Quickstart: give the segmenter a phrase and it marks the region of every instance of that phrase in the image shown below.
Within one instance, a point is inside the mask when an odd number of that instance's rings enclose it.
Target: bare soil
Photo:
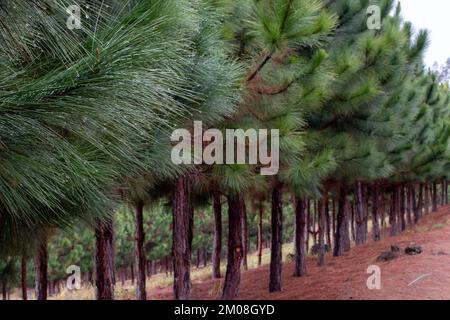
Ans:
[[[283,288],[282,292],[272,294],[268,293],[269,266],[265,266],[242,273],[242,278],[239,299],[248,299],[257,300],[261,299],[304,300],[320,300],[324,299],[341,300],[355,299],[360,300],[372,300],[385,299],[389,300],[444,299],[450,299],[450,207],[441,207],[437,213],[433,213],[426,217],[416,226],[395,237],[384,236],[382,240],[376,243],[372,241],[363,246],[352,248],[351,252],[341,257],[336,258],[328,255],[326,259],[326,265],[322,267],[317,266],[317,258],[308,258],[308,274],[301,278],[293,277],[293,263],[285,262],[283,268]],[[216,299],[220,297],[220,281],[208,279],[193,282],[192,299]],[[397,259],[387,262],[376,262],[377,257],[384,251],[390,250],[391,245],[399,245],[402,249],[413,243],[420,245],[423,250],[422,254],[411,256],[403,254]],[[370,265],[378,265],[381,269],[381,290],[368,290],[366,283],[368,278],[367,269]],[[150,299],[173,299],[172,287],[152,289],[148,294]],[[284,258],[290,252],[283,252]]]

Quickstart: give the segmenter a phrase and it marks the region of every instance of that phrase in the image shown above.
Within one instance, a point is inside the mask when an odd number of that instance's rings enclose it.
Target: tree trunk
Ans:
[[[48,253],[47,242],[48,240],[46,234],[40,240],[38,245],[35,259],[36,277],[36,300],[47,300],[48,292]]]
[[[398,223],[397,218],[398,218],[398,214],[399,208],[398,210],[399,202],[399,191],[397,186],[394,186],[391,199],[391,202],[389,215],[390,233],[391,236],[395,236],[398,235],[398,226],[397,228]]]
[[[189,300],[191,297],[191,285],[190,272],[192,245],[193,233],[193,209],[191,199],[190,184],[187,176],[183,176],[178,179],[176,183],[172,201],[173,209],[173,238],[172,247],[174,262],[174,296],[176,300]]]
[[[263,208],[263,204],[261,200],[259,201],[258,216],[258,240],[257,238],[258,244],[258,266],[261,266],[262,264],[262,228]]]
[[[413,222],[412,215],[413,217],[414,208],[413,201],[413,197],[412,186],[408,186],[407,189],[407,218],[408,226],[412,226]]]
[[[113,222],[112,218],[108,218],[103,221],[97,220],[95,230],[96,247],[95,256],[96,277],[95,281],[96,285],[96,296],[97,300],[114,300],[114,235]]]
[[[229,217],[228,228],[228,248],[227,267],[223,291],[222,298],[224,300],[232,300],[238,297],[241,275],[242,249],[242,201],[239,195],[233,194],[228,197],[228,213]]]
[[[306,254],[309,250],[310,246],[309,247],[310,236],[309,229],[310,231],[311,219],[311,214],[310,201],[308,198],[306,201],[307,214],[306,235]]]
[[[208,252],[206,248],[203,248],[203,266],[206,267],[207,267],[208,257]]]
[[[2,300],[5,300],[3,301],[7,300],[7,287],[6,280],[3,280],[2,283]]]
[[[296,198],[295,201],[295,259],[295,266],[294,277],[300,277],[305,275],[307,270],[306,261],[307,253],[306,240],[308,233],[307,228],[306,213],[306,209],[307,201],[300,198]]]
[[[422,214],[423,202],[423,183],[419,184],[419,189],[418,200],[415,212],[415,216],[414,218],[416,225],[420,219]]]
[[[406,211],[405,202],[405,187],[406,186],[402,185],[400,187],[400,214],[401,230],[402,232],[406,230],[406,219],[405,215]]]
[[[221,197],[218,192],[214,192],[213,197],[213,206],[215,222],[214,237],[214,242],[212,258],[212,264],[213,278],[217,279],[221,278],[220,265],[221,260],[222,240],[222,212]]]
[[[381,229],[385,228],[386,226],[386,203],[385,194],[384,190],[382,190],[380,195],[381,197]]]
[[[283,243],[282,236],[283,219],[282,204],[282,189],[283,187],[281,183],[277,181],[274,186],[272,192],[272,213],[271,217],[272,233],[271,259],[270,266],[270,271],[269,292],[276,292],[281,291],[282,285],[282,247]]]
[[[365,203],[364,197],[363,186],[361,182],[357,182],[355,188],[355,220],[356,224],[355,229],[355,245],[361,245],[367,243],[366,234],[366,226],[365,224],[366,216],[364,208],[364,201]]]
[[[25,255],[22,255],[21,260],[21,281],[22,299],[24,300],[28,300],[27,289],[27,260]]]
[[[349,206],[347,195],[347,188],[345,185],[341,185],[339,195],[338,207],[337,222],[336,241],[334,245],[334,256],[341,256],[345,252],[350,250],[349,222],[348,216]]]
[[[139,200],[136,204],[135,237],[135,263],[137,267],[136,292],[136,300],[146,300],[146,259],[144,249],[145,236],[143,226],[143,211],[144,205],[143,201]]]
[[[444,179],[442,183],[443,183],[443,188],[444,188],[443,192],[443,196],[444,198],[442,206],[447,205],[448,201],[448,183],[446,179]]]
[[[379,207],[379,191],[378,186],[373,185],[372,190],[372,222],[373,228],[372,226],[373,237],[374,241],[380,241],[381,239],[381,235],[379,221],[379,213],[378,215]]]
[[[428,182],[426,183],[425,184],[425,213],[427,216],[430,212],[430,186]]]
[[[444,206],[445,204],[445,197],[446,181],[444,180],[442,180],[441,185],[441,205]]]
[[[352,240],[356,242],[356,238],[355,223],[355,206],[353,202],[350,203],[351,212],[351,216],[350,225]]]
[[[244,270],[248,270],[248,247],[249,249],[248,240],[248,227],[247,212],[245,202],[245,200],[242,200],[242,207],[243,205],[242,212],[242,230],[243,232],[242,237],[243,245],[242,243],[243,251],[243,266]]]
[[[200,267],[200,248],[197,248],[196,253],[196,268],[199,269]]]
[[[337,216],[336,212],[337,206],[336,202],[337,202],[335,197],[333,197],[332,202],[332,227],[333,241],[333,245],[336,241],[336,220]]]
[[[433,212],[437,212],[437,183],[435,182],[433,182],[432,187],[432,210]]]
[[[319,218],[318,234],[319,233],[319,258],[318,265],[322,267],[325,263],[325,240],[326,218],[326,212],[325,214],[326,206],[327,199],[326,194],[319,200],[318,210]]]
[[[135,283],[134,265],[133,262],[130,266],[131,282],[132,285],[136,284]],[[152,273],[151,274],[152,276]]]
[[[330,218],[329,201],[327,197],[327,200],[325,204],[325,208],[326,226],[326,234],[327,240],[326,242],[330,248],[331,246],[331,225]]]

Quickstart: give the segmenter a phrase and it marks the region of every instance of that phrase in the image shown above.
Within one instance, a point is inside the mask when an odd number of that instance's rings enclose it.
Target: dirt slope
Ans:
[[[450,207],[444,207],[438,212],[426,217],[413,229],[409,230],[397,237],[386,237],[378,243],[371,242],[364,246],[352,248],[351,252],[342,257],[335,258],[327,255],[326,266],[319,268],[314,257],[308,261],[308,275],[301,278],[293,278],[293,263],[285,263],[283,271],[283,292],[268,294],[268,266],[243,272],[239,299],[284,299],[288,300],[351,299],[450,299]],[[389,250],[391,245],[396,244],[403,248],[413,242],[423,247],[423,253],[416,256],[409,256],[403,255],[397,259],[389,262],[377,263],[376,259],[382,251]],[[193,299],[215,299],[220,296],[220,283],[211,280],[193,282]],[[375,264],[381,268],[381,290],[369,290],[366,285],[368,276],[367,267]],[[171,288],[163,288],[149,292],[150,297],[161,299],[172,299]],[[282,252],[285,257],[289,252]]]

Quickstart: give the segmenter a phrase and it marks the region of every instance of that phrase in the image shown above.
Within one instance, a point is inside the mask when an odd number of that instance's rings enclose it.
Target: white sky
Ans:
[[[402,12],[402,16],[408,21],[413,23],[415,30],[424,29],[428,29],[430,36],[430,44],[426,53],[425,61],[428,66],[432,66],[435,61],[442,65],[450,56],[450,0],[398,0],[401,2]]]

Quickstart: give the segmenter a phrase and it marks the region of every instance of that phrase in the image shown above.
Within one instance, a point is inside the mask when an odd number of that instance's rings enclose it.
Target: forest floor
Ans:
[[[298,278],[292,277],[294,266],[293,262],[285,262],[283,270],[283,291],[272,294],[268,293],[269,265],[243,271],[239,299],[251,299],[318,300],[323,299],[344,300],[357,299],[361,300],[394,299],[410,300],[419,299],[450,299],[450,207],[443,207],[436,213],[428,215],[415,227],[406,231],[401,235],[396,237],[385,236],[383,240],[376,242],[371,241],[366,245],[352,248],[350,252],[341,257],[327,256],[326,265],[322,267],[317,267],[317,258],[312,257],[308,258],[308,274],[304,277]],[[206,277],[193,280],[192,299],[217,299],[220,295],[221,281],[210,279],[207,273]],[[402,255],[398,258],[388,262],[377,262],[377,257],[384,251],[389,251],[392,245],[398,245],[403,249],[413,243],[422,247],[424,253],[414,256]],[[381,270],[381,290],[368,290],[366,283],[369,276],[366,269],[371,265],[378,265]],[[166,287],[158,286],[150,289],[148,295],[150,299],[172,299],[172,286]],[[292,250],[292,245],[289,252],[285,247],[283,253],[284,259]]]
[[[256,253],[248,256],[249,271],[243,271],[239,299],[259,300],[263,299],[306,300],[318,300],[323,299],[344,300],[357,299],[361,300],[394,299],[410,300],[419,299],[450,299],[450,206],[440,208],[438,212],[426,216],[415,226],[409,229],[399,236],[392,237],[385,233],[382,240],[378,242],[369,241],[366,245],[352,248],[350,252],[341,257],[333,257],[327,254],[325,267],[317,267],[317,257],[308,257],[308,274],[301,278],[293,277],[294,264],[286,259],[287,255],[293,252],[293,244],[283,245],[283,290],[278,293],[269,294],[268,288],[270,252],[264,249],[262,266],[258,268]],[[211,265],[205,267],[192,268],[191,275],[193,285],[192,292],[193,299],[219,299],[223,280],[211,280]],[[172,287],[173,275],[157,274],[147,279],[147,297],[152,300],[173,299]],[[413,243],[422,247],[424,253],[413,256],[402,255],[397,259],[387,262],[376,262],[377,258],[383,251],[389,251],[392,245],[397,245],[403,249]],[[95,289],[90,286],[77,291],[70,291],[63,289],[61,293],[49,298],[57,300],[95,300]],[[381,290],[369,290],[366,284],[368,277],[367,268],[372,265],[378,265],[381,270]],[[134,286],[129,279],[123,285],[119,282],[116,287],[116,299],[133,300],[135,293]],[[222,261],[221,271],[225,273],[226,261]],[[12,297],[19,299],[19,292]]]

